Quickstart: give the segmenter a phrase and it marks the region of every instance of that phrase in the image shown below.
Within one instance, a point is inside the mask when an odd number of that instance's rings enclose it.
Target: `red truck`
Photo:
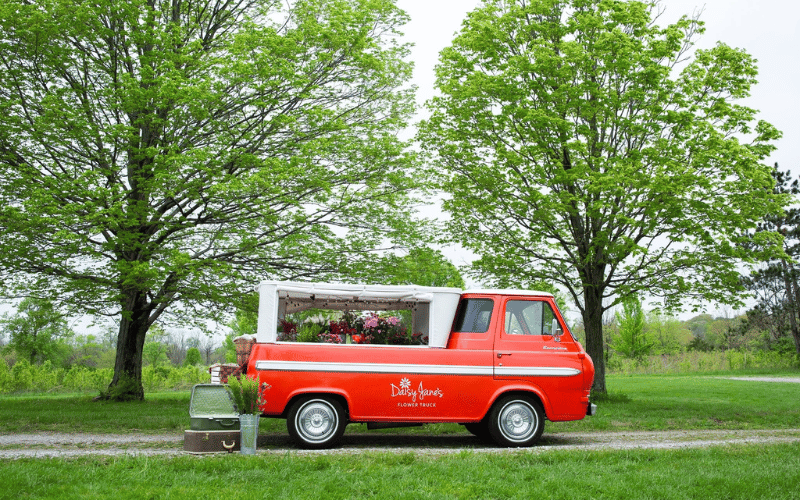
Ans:
[[[368,429],[436,422],[462,423],[471,433],[507,447],[532,446],[542,435],[545,419],[556,421],[580,420],[596,411],[589,398],[594,375],[593,362],[569,331],[550,293],[520,290],[466,290],[436,287],[351,285],[268,281],[260,284],[259,324],[255,343],[251,347],[246,374],[268,384],[262,409],[264,417],[286,418],[288,432],[298,446],[305,448],[327,448],[337,445],[348,423],[367,423]],[[281,342],[277,326],[286,315],[309,309],[335,310],[377,318],[380,311],[404,311],[415,339],[427,339],[424,345],[364,344],[365,334],[333,339],[335,343]]]

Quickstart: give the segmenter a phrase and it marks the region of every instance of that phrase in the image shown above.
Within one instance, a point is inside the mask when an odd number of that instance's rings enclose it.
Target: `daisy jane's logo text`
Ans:
[[[411,387],[411,382],[408,378],[404,378],[400,381],[399,386],[391,383],[391,395],[393,398],[398,397],[404,397],[412,399],[410,403],[399,403],[399,405],[408,406],[435,406],[435,403],[422,403],[426,398],[443,397],[443,393],[440,388],[432,389],[426,389],[421,381],[416,389]]]

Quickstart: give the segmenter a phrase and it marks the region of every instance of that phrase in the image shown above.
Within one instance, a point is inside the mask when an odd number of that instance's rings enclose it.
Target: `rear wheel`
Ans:
[[[299,447],[310,449],[317,449],[328,448],[336,446],[344,432],[347,422],[344,410],[341,405],[336,399],[329,396],[313,396],[300,399],[292,404],[287,416],[287,429],[289,434]]]
[[[542,434],[544,426],[544,413],[540,403],[532,398],[522,395],[503,397],[493,406],[488,418],[488,430],[493,440],[500,446],[513,447],[526,447],[531,446],[537,442]]]

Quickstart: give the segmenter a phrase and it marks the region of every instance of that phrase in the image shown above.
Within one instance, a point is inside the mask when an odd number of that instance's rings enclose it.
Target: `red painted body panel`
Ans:
[[[541,401],[548,419],[555,421],[582,419],[586,414],[594,371],[593,365],[580,344],[572,339],[551,297],[511,297],[495,294],[466,294],[461,298],[488,298],[495,302],[491,321],[486,332],[451,332],[447,347],[438,349],[424,346],[344,345],[294,343],[254,344],[249,361],[247,373],[272,386],[264,395],[267,403],[261,408],[266,416],[282,416],[292,398],[305,394],[336,394],[345,399],[349,420],[353,422],[477,422],[486,415],[494,401],[503,394],[517,391],[535,394]],[[564,331],[560,341],[549,335],[510,335],[505,332],[506,303],[511,300],[535,300],[549,303]]]

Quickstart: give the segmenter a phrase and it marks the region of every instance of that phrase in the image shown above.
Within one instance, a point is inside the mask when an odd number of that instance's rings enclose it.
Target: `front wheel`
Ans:
[[[537,442],[541,436],[544,428],[544,412],[539,402],[527,396],[520,395],[518,396],[507,396],[500,399],[492,408],[489,415],[488,426],[491,437],[498,445],[508,447],[526,447],[531,446]]]
[[[344,432],[347,422],[344,411],[338,401],[328,396],[314,396],[300,399],[292,404],[287,416],[287,429],[290,436],[300,448],[313,449],[322,449],[336,446]]]

